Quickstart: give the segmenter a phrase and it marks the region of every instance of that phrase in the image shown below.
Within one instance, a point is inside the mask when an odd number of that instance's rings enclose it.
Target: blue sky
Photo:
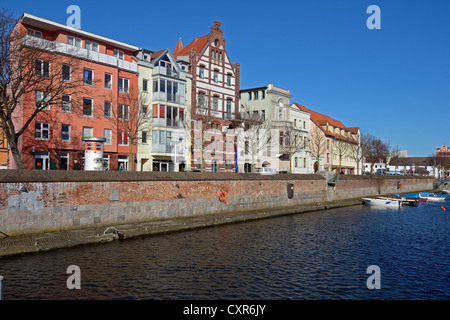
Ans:
[[[263,86],[269,83],[291,90],[292,101],[302,104],[311,109],[339,120],[349,127],[358,126],[362,133],[369,133],[401,149],[408,149],[408,156],[428,156],[434,153],[437,146],[450,143],[450,1],[446,0],[307,0],[287,0],[267,1],[263,0],[191,1],[66,1],[39,1],[20,0],[0,5],[13,11],[17,18],[24,12],[66,24],[68,6],[74,4],[81,8],[81,29],[156,51],[166,48],[173,50],[179,37],[186,46],[193,38],[208,34],[214,20],[220,20],[226,42],[226,48],[232,62],[241,64],[241,89]],[[365,23],[370,16],[366,11],[371,4],[381,8],[381,30],[369,30]]]

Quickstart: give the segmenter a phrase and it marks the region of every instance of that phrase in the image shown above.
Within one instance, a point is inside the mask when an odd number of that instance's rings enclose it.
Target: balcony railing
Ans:
[[[77,47],[60,42],[56,41],[51,41],[34,37],[29,35],[25,35],[22,41],[23,45],[34,47],[40,49],[47,51],[71,55],[83,59],[85,59],[119,68],[128,71],[133,72],[137,72],[137,64],[133,62],[122,60],[110,55],[93,51],[83,48]]]
[[[184,72],[176,72],[169,68],[160,66],[157,66],[153,68],[153,75],[161,75],[170,77],[182,80],[186,80],[186,73]]]

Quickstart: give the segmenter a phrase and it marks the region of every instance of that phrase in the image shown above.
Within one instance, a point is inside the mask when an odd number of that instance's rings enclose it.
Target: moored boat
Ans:
[[[450,189],[444,189],[440,191],[443,193],[441,194],[450,194]]]
[[[419,195],[419,196],[421,199],[425,199],[429,202],[441,201],[445,201],[445,197],[444,196],[440,196],[435,193],[424,192],[420,192]]]
[[[363,203],[377,206],[394,207],[398,208],[402,206],[402,201],[398,200],[400,199],[396,199],[379,197],[377,198],[362,198]]]

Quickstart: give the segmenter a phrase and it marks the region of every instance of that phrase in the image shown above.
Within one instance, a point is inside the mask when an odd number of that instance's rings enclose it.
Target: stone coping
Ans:
[[[326,180],[321,174],[280,174],[266,175],[255,173],[236,173],[232,172],[228,173],[194,172],[130,172],[108,171],[77,171],[55,170],[42,171],[40,170],[0,170],[0,183],[15,183],[38,182],[106,182],[139,181],[218,181],[261,180]],[[408,179],[434,179],[433,177],[417,176],[390,176],[368,175],[339,175],[339,180],[383,180],[387,179],[391,180]]]
[[[101,182],[144,181],[210,181],[253,180],[325,180],[323,176],[312,174],[285,174],[263,175],[255,173],[233,173],[189,172],[131,172],[109,171],[77,171],[55,170],[44,171],[38,170],[0,170],[0,183],[49,182]]]

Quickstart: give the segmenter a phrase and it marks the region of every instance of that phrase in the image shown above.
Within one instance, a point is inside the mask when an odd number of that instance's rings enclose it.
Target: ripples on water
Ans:
[[[405,207],[401,209],[374,209],[368,206],[357,206],[208,228],[141,239],[5,259],[0,260],[0,274],[5,277],[4,288],[5,299],[284,299],[450,299],[450,257],[450,210],[444,213],[437,204],[422,204],[416,208]],[[70,291],[66,287],[68,265],[78,265],[81,269],[81,290]],[[381,268],[381,290],[369,290],[366,286],[368,275],[366,271],[371,264]]]

